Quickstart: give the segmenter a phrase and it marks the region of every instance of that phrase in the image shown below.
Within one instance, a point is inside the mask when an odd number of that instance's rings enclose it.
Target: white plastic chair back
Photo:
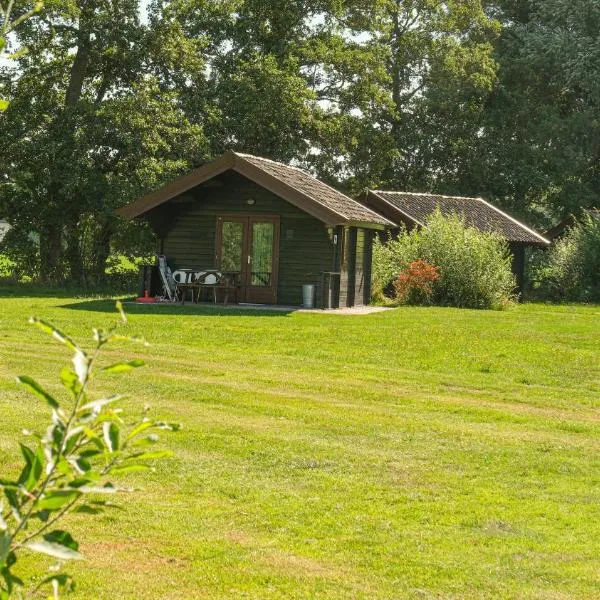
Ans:
[[[174,278],[171,270],[167,263],[165,255],[158,255],[158,267],[162,282],[164,291],[168,299],[173,302],[177,300],[178,295],[177,284]]]

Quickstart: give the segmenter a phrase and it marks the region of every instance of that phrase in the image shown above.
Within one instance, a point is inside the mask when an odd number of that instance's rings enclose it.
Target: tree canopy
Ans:
[[[19,52],[13,66],[1,64],[0,95],[12,102],[0,118],[2,178],[0,182],[0,213],[14,223],[12,250],[38,236],[36,265],[42,278],[53,282],[67,277],[79,282],[100,281],[113,241],[129,229],[113,217],[113,209],[176,175],[231,148],[299,164],[349,193],[372,187],[483,196],[541,226],[596,203],[600,190],[600,41],[600,8],[595,0],[446,0],[153,0],[147,23],[139,20],[139,0],[54,0],[5,39]],[[23,1],[13,14],[17,18],[35,5]]]

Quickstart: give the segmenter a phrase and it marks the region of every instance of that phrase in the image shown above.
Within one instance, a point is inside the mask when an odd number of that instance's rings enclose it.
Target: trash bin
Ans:
[[[314,308],[315,285],[311,284],[306,284],[302,286],[303,300],[303,308]]]

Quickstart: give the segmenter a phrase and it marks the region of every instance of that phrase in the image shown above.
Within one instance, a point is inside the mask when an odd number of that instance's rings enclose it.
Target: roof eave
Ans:
[[[154,208],[212,178],[232,168],[234,164],[236,156],[233,152],[227,152],[217,159],[206,164],[185,175],[179,177],[165,185],[149,193],[130,204],[116,210],[116,214],[130,220],[134,219],[143,215]]]

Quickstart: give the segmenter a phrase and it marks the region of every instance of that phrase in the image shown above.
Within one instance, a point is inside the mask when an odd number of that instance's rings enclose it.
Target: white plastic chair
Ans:
[[[163,290],[166,298],[171,302],[177,302],[179,299],[179,292],[178,287],[171,270],[164,255],[158,255],[158,268],[163,286]]]

